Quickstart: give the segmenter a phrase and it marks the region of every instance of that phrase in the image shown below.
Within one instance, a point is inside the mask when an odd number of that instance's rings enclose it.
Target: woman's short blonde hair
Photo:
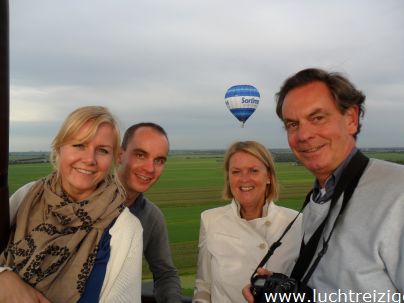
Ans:
[[[90,123],[90,126],[84,136],[79,143],[85,143],[91,140],[95,135],[100,126],[105,123],[111,125],[114,134],[113,159],[113,167],[115,167],[118,159],[120,148],[120,133],[117,121],[106,107],[100,106],[85,106],[77,109],[67,116],[57,134],[53,140],[51,146],[51,162],[57,171],[59,166],[58,160],[59,161],[58,157],[60,148],[71,141],[76,134],[85,124]]]
[[[275,168],[273,158],[270,152],[261,144],[255,141],[240,141],[232,144],[227,150],[224,157],[224,171],[225,175],[224,182],[223,199],[233,199],[233,194],[232,194],[229,182],[229,163],[232,156],[237,152],[244,152],[249,154],[255,157],[263,163],[267,169],[268,174],[270,178],[271,183],[267,185],[265,195],[265,199],[270,201],[278,199],[279,193],[278,183],[275,171]]]

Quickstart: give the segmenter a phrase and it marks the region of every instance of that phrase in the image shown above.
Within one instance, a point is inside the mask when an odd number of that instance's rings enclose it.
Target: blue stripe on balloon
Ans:
[[[248,119],[255,110],[255,108],[236,108],[234,109],[230,109],[231,112],[239,121],[244,122]]]
[[[239,96],[251,96],[260,97],[260,95],[258,91],[254,86],[248,85],[235,85],[237,86],[233,86],[228,89],[225,95],[225,98]]]

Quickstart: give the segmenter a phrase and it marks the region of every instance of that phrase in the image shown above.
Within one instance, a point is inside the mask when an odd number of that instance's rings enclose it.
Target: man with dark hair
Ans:
[[[337,73],[331,73],[318,69],[307,69],[299,72],[285,81],[276,97],[277,106],[276,112],[284,124],[287,134],[289,146],[297,158],[316,178],[313,190],[306,198],[303,220],[303,236],[300,254],[291,275],[295,279],[315,290],[316,300],[331,301],[338,297],[338,301],[359,302],[368,302],[394,296],[398,303],[403,301],[404,279],[404,192],[402,188],[404,181],[404,166],[366,157],[356,148],[356,137],[360,130],[360,119],[363,115],[365,97],[348,79]],[[253,301],[247,287],[242,290],[249,303]]]
[[[181,290],[179,278],[171,257],[167,231],[163,215],[160,209],[145,197],[143,193],[147,191],[151,186],[157,182],[163,171],[169,150],[169,143],[167,135],[164,129],[157,124],[148,122],[133,125],[125,132],[121,146],[121,151],[119,160],[118,175],[127,192],[127,205],[132,213],[138,217],[143,227],[143,250],[150,269],[153,274],[154,284],[154,292],[155,298],[158,303],[164,302],[175,303],[181,302]]]

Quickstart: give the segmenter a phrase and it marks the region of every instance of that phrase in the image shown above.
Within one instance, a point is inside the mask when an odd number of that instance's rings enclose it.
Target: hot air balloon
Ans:
[[[260,94],[257,89],[253,86],[249,85],[235,85],[228,89],[225,95],[225,101],[226,105],[232,114],[242,123],[243,128],[246,121],[253,113],[256,109],[259,103],[260,99]]]

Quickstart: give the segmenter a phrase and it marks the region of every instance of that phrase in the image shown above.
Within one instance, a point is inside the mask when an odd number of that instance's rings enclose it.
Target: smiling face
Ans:
[[[326,180],[338,166],[341,163],[346,159],[355,145],[355,141],[353,136],[356,132],[358,125],[358,108],[355,106],[348,108],[344,114],[339,111],[329,90],[324,83],[317,81],[296,88],[292,90],[286,95],[282,108],[282,114],[287,134],[290,147],[298,159],[308,169],[315,175],[322,186]]]
[[[228,177],[231,191],[234,197],[240,204],[242,218],[247,213],[256,213],[259,218],[265,201],[266,188],[270,183],[270,177],[264,164],[254,156],[248,153],[242,151],[238,151],[232,155],[229,161]]]
[[[119,161],[118,175],[127,192],[127,205],[130,206],[138,195],[140,193],[146,192],[155,182],[157,182],[163,171],[168,153],[169,146],[167,138],[162,134],[150,127],[140,127],[135,132],[129,141],[125,150],[121,150]]]
[[[61,177],[63,190],[73,199],[77,201],[83,200],[93,193],[99,182],[103,180],[110,171],[113,161],[113,151],[115,139],[115,134],[110,124],[106,123],[101,124],[92,139],[84,143],[78,143],[87,135],[90,125],[87,123],[77,131],[75,135],[65,144],[61,146],[58,152],[58,170]]]

